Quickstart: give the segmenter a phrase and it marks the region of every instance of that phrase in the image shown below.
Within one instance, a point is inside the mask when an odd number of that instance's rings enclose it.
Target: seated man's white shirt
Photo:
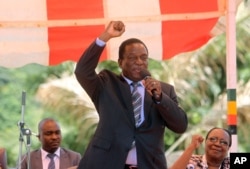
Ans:
[[[48,166],[50,162],[50,158],[46,155],[50,154],[41,148],[41,154],[43,169],[48,169]],[[55,165],[55,169],[59,169],[60,163],[59,165],[60,159],[60,148],[58,148],[54,154],[56,154],[56,156],[54,158]]]

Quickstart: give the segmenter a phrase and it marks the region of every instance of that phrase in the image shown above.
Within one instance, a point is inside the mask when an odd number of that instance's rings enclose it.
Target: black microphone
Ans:
[[[148,80],[146,79],[151,77],[151,76],[150,72],[146,69],[142,69],[144,70],[141,70],[140,74],[143,79],[146,80]],[[153,99],[157,99],[156,100],[160,98],[160,96],[156,93],[156,89],[152,89],[151,92],[153,95]]]

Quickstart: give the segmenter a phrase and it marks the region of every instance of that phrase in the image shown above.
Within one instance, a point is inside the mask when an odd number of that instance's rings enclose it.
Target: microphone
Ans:
[[[147,78],[151,77],[151,76],[150,72],[146,69],[142,69],[144,70],[141,70],[140,75],[143,79],[147,79]]]
[[[151,76],[150,72],[146,69],[142,69],[144,70],[141,70],[140,74],[143,79],[146,80],[151,77]],[[156,92],[156,89],[152,89],[151,92],[153,95],[153,99],[157,99],[156,100],[160,98],[160,94],[159,96]]]

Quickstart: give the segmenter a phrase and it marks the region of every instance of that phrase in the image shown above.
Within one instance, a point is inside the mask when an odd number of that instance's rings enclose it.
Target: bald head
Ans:
[[[55,123],[60,129],[60,126],[56,120],[52,118],[45,118],[41,120],[38,125],[38,133],[40,134],[44,126],[47,122],[50,122]]]
[[[39,122],[38,129],[38,137],[42,145],[42,148],[46,151],[50,153],[54,153],[59,147],[61,142],[61,130],[59,125],[54,119],[50,118],[45,118]]]

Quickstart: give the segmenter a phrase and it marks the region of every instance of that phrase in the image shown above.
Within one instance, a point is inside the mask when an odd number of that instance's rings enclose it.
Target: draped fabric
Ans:
[[[119,44],[125,39],[133,37],[139,38],[145,42],[149,50],[149,57],[159,60],[164,60],[169,59],[181,53],[195,50],[208,42],[210,38],[216,34],[215,30],[219,20],[225,13],[225,0],[143,0],[59,0],[27,0],[23,1],[17,0],[0,0],[0,66],[9,67],[19,67],[31,63],[36,63],[44,65],[56,65],[68,60],[73,61],[77,61],[81,54],[87,47],[104,29],[107,23],[111,20],[123,20],[126,26],[126,31],[123,36],[111,40],[107,45],[100,61],[107,60],[117,60],[118,50]]]

